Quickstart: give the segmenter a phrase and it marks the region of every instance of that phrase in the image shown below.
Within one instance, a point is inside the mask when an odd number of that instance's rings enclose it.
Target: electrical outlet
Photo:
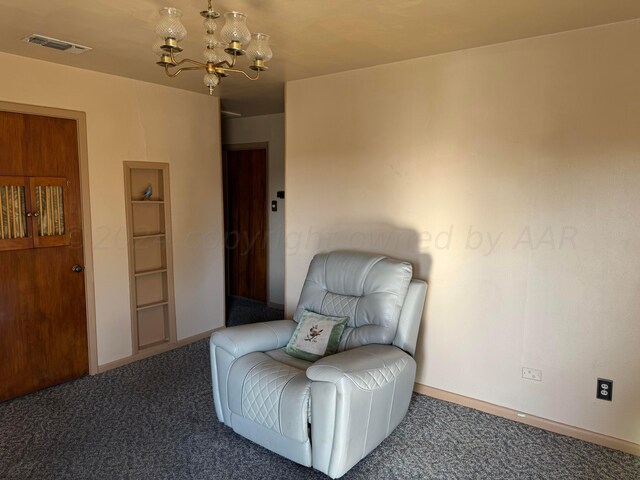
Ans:
[[[597,394],[595,398],[610,401],[612,401],[612,395],[613,381],[608,379],[597,378]]]
[[[522,378],[538,381],[542,381],[542,371],[538,369],[535,369],[527,367],[522,367]]]

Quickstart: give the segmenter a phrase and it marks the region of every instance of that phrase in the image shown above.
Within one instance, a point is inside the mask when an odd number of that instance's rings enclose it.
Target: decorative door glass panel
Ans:
[[[33,209],[34,227],[35,234],[33,239],[35,247],[50,247],[68,245],[70,241],[70,233],[65,221],[68,207],[67,198],[67,182],[65,178],[57,177],[30,177],[31,195],[31,204]]]
[[[32,218],[30,210],[30,199],[28,179],[24,177],[0,176],[0,251],[25,249],[33,247],[32,230]]]
[[[64,216],[64,192],[62,186],[52,185],[35,186],[36,209],[39,213],[38,220],[38,236],[57,236],[64,235],[65,231]]]
[[[25,189],[23,185],[0,185],[0,239],[16,239],[28,237],[27,228],[27,215]]]

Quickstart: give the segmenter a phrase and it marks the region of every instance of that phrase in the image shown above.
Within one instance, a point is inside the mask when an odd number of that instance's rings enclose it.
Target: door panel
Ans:
[[[23,163],[24,148],[23,147],[25,123],[25,115],[7,112],[0,112],[0,175],[24,176]]]
[[[267,302],[267,166],[265,149],[250,150],[228,151],[225,160],[226,190],[226,201],[225,214],[228,277],[229,281],[228,294]]]
[[[0,400],[17,396],[80,376],[88,372],[88,356],[84,286],[84,274],[72,272],[72,265],[83,263],[77,134],[77,126],[74,120],[0,112],[0,176],[0,184],[9,176],[20,177],[25,190],[25,208],[32,215],[26,219],[33,248],[0,251]]]

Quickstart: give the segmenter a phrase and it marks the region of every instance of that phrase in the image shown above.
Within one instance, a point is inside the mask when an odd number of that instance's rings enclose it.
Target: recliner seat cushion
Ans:
[[[301,321],[304,310],[308,310],[330,316],[347,316],[349,320],[338,347],[338,352],[372,343],[391,344],[396,334],[400,313],[412,275],[412,268],[410,263],[387,258],[383,256],[347,251],[316,255],[311,262],[294,317],[295,322]]]

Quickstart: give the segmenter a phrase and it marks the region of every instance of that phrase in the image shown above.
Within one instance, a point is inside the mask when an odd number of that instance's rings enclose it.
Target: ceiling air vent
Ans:
[[[90,50],[92,50],[92,48],[44,36],[42,35],[34,34],[22,39],[24,42],[42,46],[69,53],[80,54]]]

